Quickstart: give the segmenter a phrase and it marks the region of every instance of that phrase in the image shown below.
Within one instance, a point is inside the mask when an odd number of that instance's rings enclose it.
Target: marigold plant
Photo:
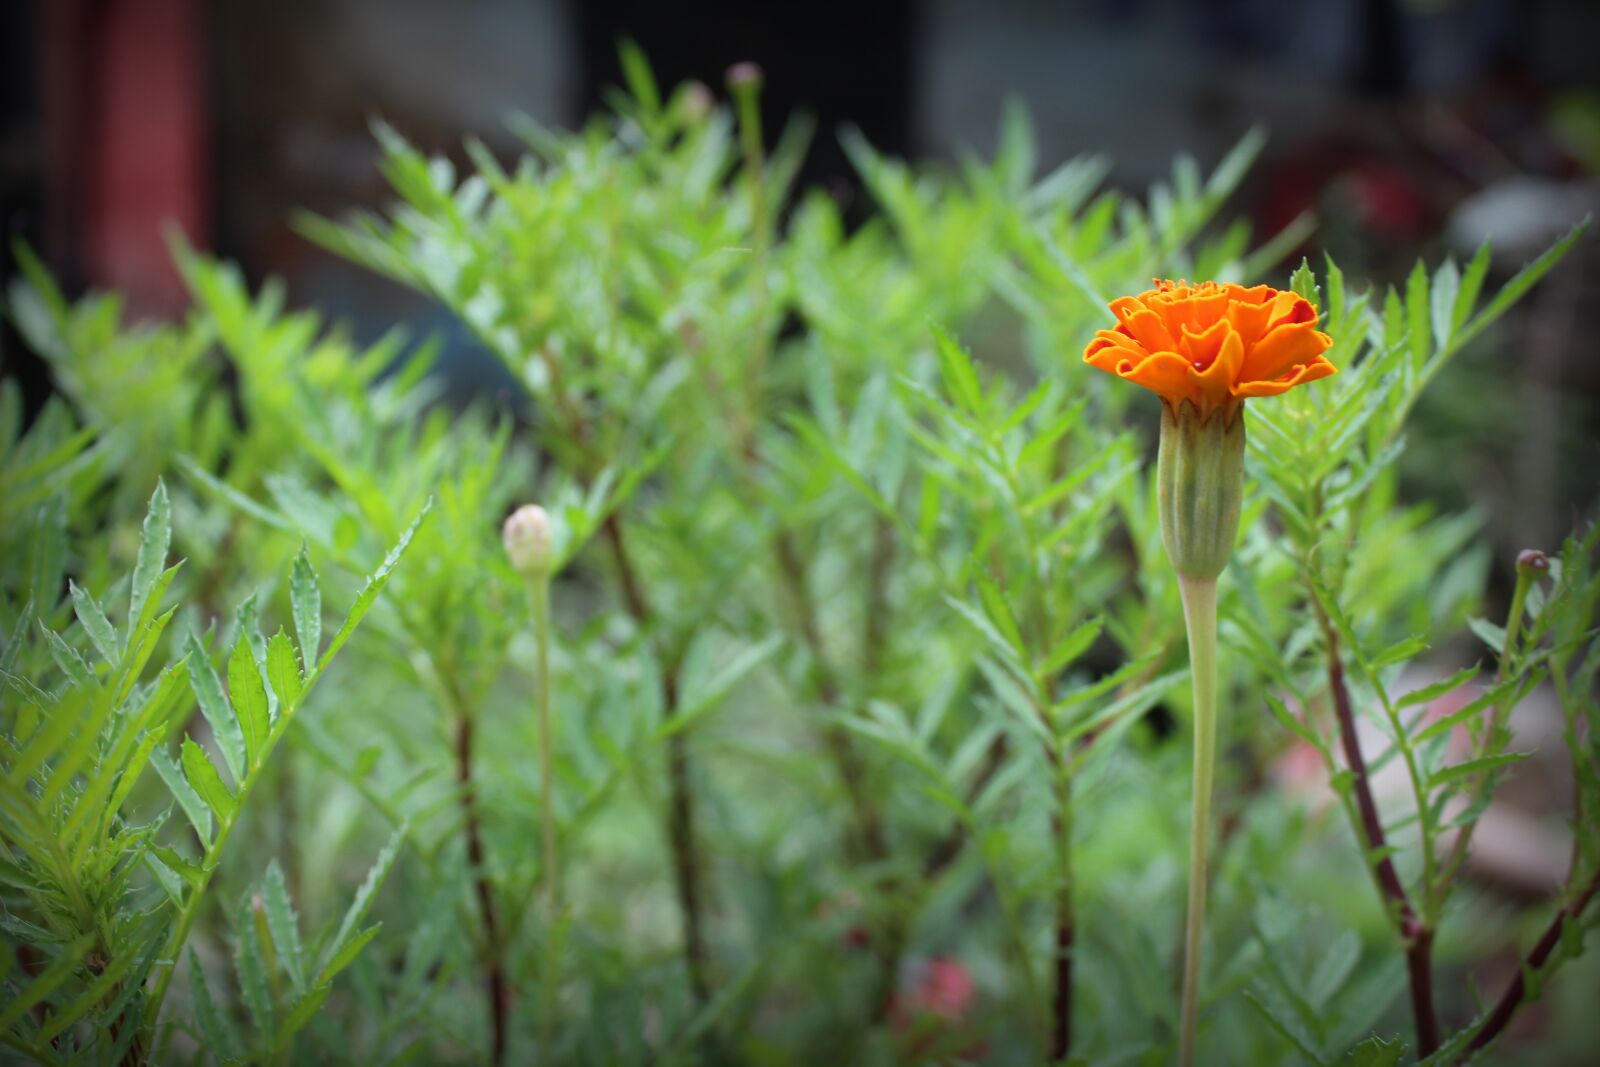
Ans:
[[[446,308],[463,329],[451,342],[391,333],[371,343],[198,252],[174,247],[193,309],[177,322],[128,323],[114,294],[70,299],[26,247],[3,311],[50,370],[56,396],[28,411],[14,382],[0,384],[0,1041],[7,1062],[727,1064],[1456,1063],[1480,1054],[1543,1062],[1594,1050],[1582,952],[1600,879],[1596,526],[1519,563],[1498,556],[1477,513],[1436,498],[1405,457],[1467,360],[1515,351],[1514,304],[1583,237],[1578,230],[1509,278],[1488,253],[1418,269],[1397,288],[1283,260],[1313,236],[1303,224],[1256,241],[1226,208],[1263,140],[1252,132],[1207,175],[1186,157],[1145,196],[1112,189],[1097,156],[1042,173],[1026,118],[1008,110],[994,157],[953,171],[894,160],[844,131],[871,215],[795,184],[812,129],[762,130],[758,70],[732,72],[724,106],[701,84],[663,91],[636,50],[624,49],[627,92],[579,132],[515,121],[520,156],[468,141],[459,160],[432,159],[380,124],[376,150],[394,202],[353,218],[296,220],[309,238]],[[1571,773],[1567,870],[1555,891],[1499,896],[1477,861],[1506,780],[1535,781]],[[455,404],[444,354],[466,339],[503,365],[504,391]],[[1550,1028],[1529,1039],[1511,1025],[1543,994]],[[1079,362],[1160,393],[1161,408]]]

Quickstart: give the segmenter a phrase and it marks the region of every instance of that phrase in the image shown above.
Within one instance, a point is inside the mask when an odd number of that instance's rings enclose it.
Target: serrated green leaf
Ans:
[[[1328,750],[1324,741],[1304,723],[1289,710],[1282,700],[1271,694],[1264,694],[1264,698],[1270,711],[1280,724],[1303,741],[1326,755]]]
[[[1480,672],[1477,664],[1430,685],[1418,689],[1406,694],[1397,701],[1396,707],[1401,708],[1422,704],[1428,704],[1445,695],[1453,692],[1475,679]]]
[[[243,781],[247,762],[246,744],[240,725],[229,705],[218,676],[197,636],[192,631],[187,638],[186,653],[190,663],[190,680],[203,715],[211,727],[227,768],[236,783]]]
[[[1538,257],[1523,268],[1498,292],[1494,298],[1458,332],[1456,346],[1464,344],[1504,314],[1529,289],[1562,259],[1575,242],[1584,234],[1591,222],[1586,218]]]
[[[344,953],[371,906],[377,893],[393,868],[400,847],[409,829],[409,824],[402,824],[381,852],[348,908],[336,933],[321,953],[323,961],[319,967],[316,985],[325,984],[333,972],[330,966]]]
[[[1458,334],[1473,312],[1491,261],[1490,244],[1486,241],[1478,249],[1463,272],[1455,305],[1451,314],[1452,335]]]
[[[654,114],[660,110],[661,98],[650,66],[642,50],[631,40],[625,38],[618,43],[619,60],[628,89],[647,114]]]
[[[281,867],[274,859],[269,865],[261,883],[261,894],[272,939],[278,950],[278,957],[288,974],[297,994],[305,989],[305,959],[298,926],[298,920]]]
[[[236,940],[234,954],[235,968],[244,1000],[261,1041],[270,1042],[276,1030],[274,1006],[261,940],[255,921],[255,903],[247,893],[239,906],[235,926]]]
[[[1491,687],[1463,707],[1431,722],[1413,738],[1413,746],[1419,746],[1479,715],[1486,709],[1506,699],[1515,704],[1520,698],[1521,690],[1530,683],[1527,679],[1512,678]]]
[[[1303,257],[1301,263],[1290,276],[1290,290],[1308,301],[1315,308],[1319,307],[1320,303],[1315,275],[1310,268],[1307,260]]]
[[[664,720],[656,730],[655,737],[661,739],[691,728],[718,706],[721,702],[743,678],[768,658],[783,644],[782,634],[775,634],[758,643],[744,648],[712,678],[693,692],[684,695],[683,704],[678,713]]]
[[[321,596],[317,575],[309,560],[308,548],[303,544],[292,565],[290,583],[292,613],[304,674],[309,675],[313,672],[318,661],[321,633]]]
[[[282,1049],[293,1035],[305,1027],[321,1009],[331,990],[331,984],[322,984],[307,991],[292,1004],[280,1026],[273,1043],[274,1048]],[[372,932],[376,933],[376,926]]]
[[[188,951],[191,996],[201,1032],[214,1056],[222,1062],[239,1060],[244,1043],[232,1020],[218,1010],[203,969],[192,947]]]
[[[1431,287],[1430,309],[1435,347],[1442,351],[1448,347],[1454,327],[1454,313],[1460,289],[1461,278],[1459,270],[1453,258],[1446,258],[1435,271]]]
[[[191,862],[175,850],[166,846],[156,845],[151,847],[150,851],[166,869],[178,875],[193,888],[199,889],[204,885],[206,878],[205,869]]]
[[[1426,361],[1432,346],[1432,335],[1430,325],[1430,286],[1425,265],[1419,258],[1407,280],[1406,291],[1406,329],[1408,334],[1410,354],[1413,367],[1420,368]]]
[[[76,615],[94,647],[108,666],[115,666],[120,656],[121,646],[116,631],[90,593],[69,579],[69,592]]]
[[[1509,752],[1481,757],[1446,767],[1431,776],[1426,787],[1431,791],[1441,786],[1490,771],[1528,758],[1532,753],[1520,752]]]
[[[1505,653],[1506,635],[1505,628],[1480,617],[1473,617],[1468,620],[1468,628],[1495,652],[1497,656]]]
[[[267,657],[267,671],[269,681],[278,698],[280,716],[290,715],[298,708],[303,692],[302,682],[292,643],[286,632],[281,627],[268,644]]]
[[[151,753],[150,762],[195,829],[203,847],[209,845],[212,837],[213,821],[210,809],[191,785],[183,772],[164,749],[158,747]]]
[[[1391,646],[1371,659],[1371,668],[1376,669],[1408,661],[1427,649],[1430,645],[1426,634],[1415,634]]]
[[[143,613],[146,601],[158,577],[165,568],[165,562],[171,539],[170,504],[164,482],[159,480],[150,500],[147,514],[141,529],[140,542],[131,584],[129,617],[131,630]]]
[[[1026,655],[1026,649],[1017,620],[1004,593],[988,574],[980,570],[975,573],[975,582],[985,614],[1000,634],[1014,655],[1020,660]]]
[[[189,737],[185,737],[181,751],[181,764],[186,777],[196,793],[206,802],[222,824],[230,824],[236,811],[236,802],[233,795],[224,784],[219,774],[202,748]]]
[[[63,496],[56,496],[39,509],[30,545],[29,571],[31,575],[30,589],[36,617],[41,620],[52,618],[58,599],[63,577],[66,554],[66,504]]]
[[[1280,1008],[1265,987],[1244,990],[1245,999],[1277,1033],[1294,1046],[1305,1059],[1318,1067],[1326,1067],[1327,1062],[1314,1048],[1314,1038],[1307,1033],[1299,1021]]]
[[[267,695],[247,635],[240,634],[228,663],[229,690],[243,735],[248,766],[254,768],[260,765],[271,729]],[[243,781],[236,774],[235,781]]]
[[[1059,641],[1040,671],[1045,678],[1051,678],[1086,653],[1099,637],[1103,629],[1103,619],[1095,618],[1086,621],[1073,629]]]
[[[43,628],[51,655],[56,664],[71,680],[76,686],[88,690],[96,689],[97,685],[94,673],[82,656],[55,631],[48,628]]]
[[[975,366],[966,352],[955,339],[935,325],[932,329],[935,340],[935,348],[946,393],[959,409],[971,415],[980,415],[984,407],[982,389]]]
[[[370,941],[375,937],[382,927],[382,923],[376,923],[348,939],[320,971],[319,979],[325,984],[353,962]]]
[[[344,622],[331,640],[316,669],[317,675],[326,668],[350,636],[375,601],[408,548],[416,532],[431,510],[432,504],[431,498],[360,590],[351,609]]]

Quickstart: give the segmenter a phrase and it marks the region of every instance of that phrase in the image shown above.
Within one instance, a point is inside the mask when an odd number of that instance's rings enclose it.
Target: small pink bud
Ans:
[[[1550,562],[1547,555],[1542,551],[1535,549],[1528,549],[1520,552],[1517,558],[1517,567],[1519,572],[1524,573],[1531,577],[1536,577],[1550,571]]]
[[[548,575],[554,563],[553,539],[548,514],[539,505],[525,505],[520,507],[507,518],[503,526],[503,542],[513,568],[525,575]]]
[[[750,60],[731,65],[726,74],[726,79],[729,89],[736,92],[744,89],[759,90],[763,84],[764,76],[761,67]]]
[[[684,84],[679,92],[678,103],[682,116],[688,123],[699,123],[711,114],[715,106],[715,99],[711,91],[703,82],[691,81]]]

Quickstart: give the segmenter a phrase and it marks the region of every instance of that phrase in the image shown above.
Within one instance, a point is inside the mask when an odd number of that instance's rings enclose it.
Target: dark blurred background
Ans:
[[[251,279],[282,276],[295,303],[317,305],[367,337],[400,320],[453,337],[455,373],[466,382],[492,374],[457,328],[422,300],[312,247],[290,225],[295,208],[333,215],[386,201],[367,124],[380,115],[425,149],[460,157],[463,136],[474,133],[506,157],[518,151],[503,118],[518,110],[552,126],[577,124],[619,80],[615,41],[629,35],[643,47],[664,85],[697,77],[719,91],[728,65],[753,59],[765,69],[768,134],[797,108],[816,116],[819,130],[805,179],[852,197],[855,183],[833,133],[850,122],[887,152],[950,161],[961,149],[991,150],[1004,100],[1021,99],[1036,120],[1044,166],[1085,151],[1110,153],[1115,183],[1135,189],[1164,174],[1180,149],[1209,166],[1254,123],[1270,129],[1270,147],[1230,210],[1251,217],[1262,236],[1313,209],[1320,226],[1304,251],[1328,250],[1358,279],[1399,280],[1417,255],[1465,254],[1492,233],[1499,263],[1512,270],[1594,206],[1600,165],[1600,4],[1590,0],[867,0],[761,4],[665,3],[642,0],[283,0],[242,4],[183,0],[6,0],[0,28],[0,198],[7,237],[29,241],[71,290],[118,288],[134,317],[179,314],[186,302],[161,235],[173,223],[197,246],[238,261]],[[1524,307],[1508,342],[1467,362],[1457,400],[1435,403],[1423,458],[1436,469],[1445,505],[1477,502],[1502,550],[1553,542],[1592,498],[1600,462],[1592,416],[1600,382],[1583,316],[1592,314],[1597,242],[1588,239]],[[36,405],[48,384],[8,331],[0,357]],[[1486,382],[1513,426],[1486,436],[1472,383]]]

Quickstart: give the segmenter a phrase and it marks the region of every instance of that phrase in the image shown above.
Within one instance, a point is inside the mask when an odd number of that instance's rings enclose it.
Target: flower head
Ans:
[[[1245,398],[1276,395],[1297,385],[1335,374],[1336,368],[1323,357],[1332,340],[1316,328],[1317,311],[1302,296],[1263,285],[1248,288],[1230,283],[1205,282],[1197,285],[1157,279],[1153,290],[1111,301],[1109,306],[1119,322],[1115,328],[1100,330],[1084,351],[1087,363],[1158,393],[1173,410],[1190,400],[1203,419],[1218,409],[1231,414]]]
[[[513,568],[524,575],[548,575],[554,562],[553,538],[548,513],[539,505],[525,505],[520,507],[505,520],[502,532],[503,542]]]

